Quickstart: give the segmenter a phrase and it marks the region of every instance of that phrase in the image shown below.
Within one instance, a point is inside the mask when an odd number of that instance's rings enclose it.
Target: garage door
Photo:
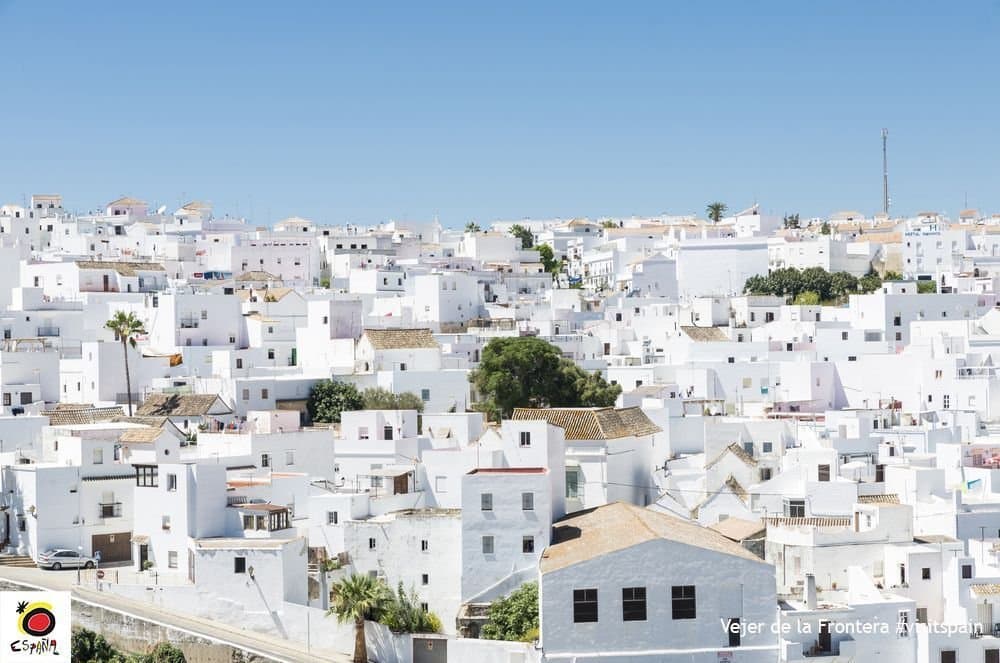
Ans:
[[[447,663],[447,639],[441,638],[434,638],[412,637],[413,652],[412,663]]]
[[[131,561],[131,532],[123,532],[119,533],[92,536],[92,554],[96,555],[99,550],[101,554],[100,559],[101,563],[118,562],[124,562]]]

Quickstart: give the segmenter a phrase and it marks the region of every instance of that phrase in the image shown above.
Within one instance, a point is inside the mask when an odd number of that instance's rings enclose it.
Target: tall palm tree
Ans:
[[[723,215],[728,209],[726,204],[721,202],[712,202],[707,205],[706,210],[709,219],[711,219],[715,224],[719,223]]]
[[[327,613],[335,615],[340,623],[354,620],[355,629],[354,663],[368,663],[365,639],[364,624],[366,619],[377,619],[382,611],[390,604],[393,598],[392,593],[384,582],[365,574],[354,574],[337,581],[332,587],[331,607]]]
[[[466,224],[465,229],[466,233],[476,233],[481,232],[481,227],[475,221],[471,221]]]
[[[121,341],[123,347],[128,409],[129,417],[133,415],[133,407],[128,358],[128,347],[136,348],[136,336],[146,333],[143,322],[132,313],[119,310],[115,312],[114,316],[106,322],[105,327],[115,333],[116,339]]]

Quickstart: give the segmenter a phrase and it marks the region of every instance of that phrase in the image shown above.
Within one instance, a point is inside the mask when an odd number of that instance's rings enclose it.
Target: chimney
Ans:
[[[805,599],[807,608],[811,610],[815,610],[817,606],[817,594],[815,576],[811,573],[807,573],[805,576]]]

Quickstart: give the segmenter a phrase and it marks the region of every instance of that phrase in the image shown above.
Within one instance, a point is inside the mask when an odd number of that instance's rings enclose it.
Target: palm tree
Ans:
[[[354,620],[355,629],[354,663],[368,663],[365,639],[364,623],[366,619],[377,619],[394,597],[384,582],[365,574],[354,574],[337,581],[332,587],[331,607],[327,613],[335,615],[340,623]]]
[[[466,233],[476,233],[481,232],[481,228],[475,221],[471,221],[466,224],[465,229]]]
[[[726,204],[721,202],[713,202],[707,205],[706,210],[709,219],[710,219],[715,223],[719,223],[723,215],[728,209]]]
[[[106,322],[105,327],[113,331],[117,340],[121,341],[124,355],[128,410],[129,417],[133,414],[132,396],[128,363],[128,347],[136,348],[136,336],[146,333],[143,322],[132,313],[128,313],[119,310],[115,312],[114,316]]]

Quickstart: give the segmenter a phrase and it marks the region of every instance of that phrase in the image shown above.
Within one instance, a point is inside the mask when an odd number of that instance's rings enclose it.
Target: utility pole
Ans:
[[[887,217],[889,213],[888,169],[887,171],[887,142],[888,132],[887,128],[883,128],[881,134],[882,138],[883,174],[883,212]]]

